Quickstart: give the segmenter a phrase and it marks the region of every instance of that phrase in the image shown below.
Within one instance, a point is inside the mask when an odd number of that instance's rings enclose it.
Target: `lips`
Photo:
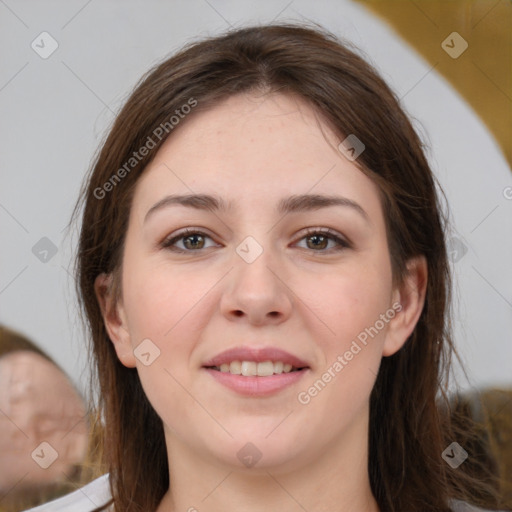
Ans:
[[[251,361],[257,363],[261,363],[269,361],[276,362],[280,362],[291,365],[295,369],[302,369],[309,368],[308,363],[301,359],[281,349],[273,347],[258,348],[238,347],[226,350],[204,363],[202,367],[210,368],[219,367],[224,364],[229,364],[234,361]]]
[[[208,375],[216,382],[242,396],[256,398],[262,398],[276,395],[286,389],[299,383],[310,370],[309,365],[303,360],[281,349],[272,347],[260,348],[237,347],[225,351],[204,363],[203,368]],[[241,365],[241,374],[232,369]],[[269,369],[262,372],[260,366]],[[257,375],[253,375],[255,367],[257,367]],[[228,364],[233,373],[227,370]],[[274,370],[270,373],[270,365]],[[244,365],[249,371],[244,371]]]

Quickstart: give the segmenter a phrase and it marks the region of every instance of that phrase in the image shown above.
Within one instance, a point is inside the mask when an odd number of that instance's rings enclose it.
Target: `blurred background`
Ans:
[[[0,71],[0,139],[3,145],[0,154],[0,227],[2,238],[0,257],[0,323],[31,342],[36,350],[23,344],[0,352],[0,420],[19,436],[13,405],[19,398],[19,385],[24,391],[27,424],[39,424],[34,397],[37,375],[53,375],[58,383],[64,377],[71,387],[63,399],[68,405],[56,408],[46,434],[41,437],[26,428],[24,451],[28,465],[0,483],[0,510],[27,483],[42,486],[36,459],[50,461],[46,445],[40,446],[65,419],[81,417],[72,430],[77,437],[72,449],[64,446],[56,451],[70,456],[49,481],[72,482],[78,478],[71,468],[86,457],[79,432],[88,433],[88,413],[83,399],[88,377],[84,335],[76,307],[72,261],[77,231],[67,226],[83,180],[94,155],[121,105],[143,73],[186,43],[233,27],[275,21],[314,21],[354,43],[393,88],[424,141],[428,158],[447,196],[453,229],[447,234],[455,277],[454,329],[456,342],[468,374],[456,370],[459,385],[471,403],[485,395],[488,407],[479,419],[492,423],[490,442],[497,452],[512,444],[510,435],[512,369],[512,0],[437,1],[433,0],[172,0],[127,1],[97,0],[0,0],[0,43],[3,50]],[[43,353],[15,360],[11,354],[21,349]],[[512,465],[510,458],[498,462],[510,473]],[[23,371],[31,365],[41,369],[39,373]]]

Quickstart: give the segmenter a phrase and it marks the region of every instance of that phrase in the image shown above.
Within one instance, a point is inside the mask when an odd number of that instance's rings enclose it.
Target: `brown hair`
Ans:
[[[113,273],[118,278],[132,197],[137,181],[168,135],[187,122],[187,118],[174,123],[170,117],[186,105],[195,105],[192,113],[212,107],[231,95],[258,90],[295,94],[308,102],[341,139],[352,133],[366,145],[356,164],[379,185],[386,222],[395,284],[402,281],[409,258],[424,254],[428,264],[428,282],[424,309],[412,335],[398,353],[383,359],[370,399],[369,476],[373,492],[381,511],[435,512],[450,511],[450,498],[469,500],[478,505],[495,506],[490,480],[473,479],[460,468],[452,471],[440,455],[454,439],[462,444],[463,439],[450,426],[448,415],[442,415],[436,398],[446,399],[447,376],[453,347],[450,335],[449,310],[450,276],[444,236],[445,222],[437,194],[435,180],[424,155],[422,144],[393,92],[370,65],[345,43],[319,26],[283,24],[242,28],[189,45],[151,70],[141,80],[118,115],[100,151],[83,193],[83,213],[77,263],[79,293],[89,326],[96,372],[99,380],[99,414],[104,415],[104,454],[116,511],[150,511],[155,509],[170,485],[162,422],[146,398],[136,370],[120,364],[106,331],[94,289],[95,278],[102,273]],[[144,155],[138,150],[151,144],[151,150]]]

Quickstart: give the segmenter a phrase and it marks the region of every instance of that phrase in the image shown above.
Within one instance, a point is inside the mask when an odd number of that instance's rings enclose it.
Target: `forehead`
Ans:
[[[204,111],[195,111],[185,123],[169,136],[139,180],[134,199],[134,206],[148,209],[167,192],[186,194],[197,193],[214,193],[223,197],[237,209],[245,207],[261,208],[265,204],[275,203],[289,194],[322,193],[338,193],[365,204],[369,210],[381,210],[377,186],[352,162],[345,158],[337,149],[340,139],[305,100],[292,96],[274,93],[260,96],[242,94],[230,97],[212,108]]]

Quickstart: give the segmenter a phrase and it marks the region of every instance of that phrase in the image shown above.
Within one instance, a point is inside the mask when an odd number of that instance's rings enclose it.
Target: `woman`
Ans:
[[[468,504],[497,507],[492,480],[476,480],[464,471],[464,432],[453,431],[436,398],[443,398],[452,349],[448,319],[450,279],[443,231],[444,224],[433,177],[418,137],[389,87],[362,58],[323,29],[289,25],[247,27],[191,45],[147,73],[124,106],[97,158],[83,194],[83,211],[77,270],[79,293],[91,332],[92,350],[100,386],[99,412],[104,429],[104,454],[112,500],[82,509],[126,511],[307,510],[440,512],[473,510]],[[83,496],[106,486],[106,477],[79,493]]]

